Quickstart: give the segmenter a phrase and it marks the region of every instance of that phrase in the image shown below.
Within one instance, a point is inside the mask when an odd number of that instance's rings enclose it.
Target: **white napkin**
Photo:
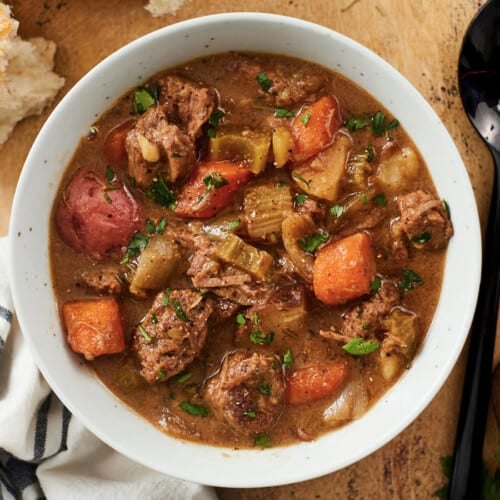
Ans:
[[[7,238],[0,238],[0,499],[31,500],[45,498],[50,500],[111,499],[214,500],[218,497],[212,488],[176,479],[141,466],[108,447],[92,434],[67,410],[50,389],[38,370],[19,329],[13,309],[7,277],[8,254]]]

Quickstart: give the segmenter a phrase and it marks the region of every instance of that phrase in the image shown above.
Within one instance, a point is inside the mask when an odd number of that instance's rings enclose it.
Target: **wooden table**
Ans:
[[[155,29],[185,19],[213,13],[235,11],[257,11],[278,13],[313,21],[345,34],[375,51],[400,71],[421,92],[440,116],[458,147],[466,164],[477,199],[481,220],[485,222],[492,181],[492,161],[484,145],[476,135],[463,113],[458,94],[456,75],[457,59],[462,36],[470,20],[484,0],[343,0],[187,0],[175,15],[153,18],[144,9],[145,0],[12,0],[15,15],[20,22],[20,32],[23,37],[42,36],[57,42],[56,71],[66,78],[66,84],[58,99],[84,74],[103,58],[127,42]],[[238,490],[222,489],[218,491],[221,499],[335,499],[429,499],[445,481],[441,471],[440,458],[452,453],[464,368],[464,354],[436,398],[412,425],[381,449],[358,463],[330,475],[303,483],[266,489]],[[11,202],[18,177],[31,144],[50,110],[41,116],[27,119],[18,125],[10,139],[0,151],[0,235],[7,234]],[[497,438],[496,424],[491,416],[485,454],[492,457]]]

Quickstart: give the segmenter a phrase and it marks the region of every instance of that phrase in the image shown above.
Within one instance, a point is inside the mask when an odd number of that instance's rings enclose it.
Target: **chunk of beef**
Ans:
[[[413,192],[399,197],[397,201],[401,216],[399,221],[396,224],[407,237],[411,243],[418,247],[423,247],[431,249],[440,249],[445,247],[453,234],[453,228],[448,213],[443,204],[442,200],[436,199],[430,194],[420,190]]]
[[[100,294],[113,295],[120,295],[123,291],[123,281],[118,268],[114,267],[115,268],[100,269],[83,272],[81,278],[85,285]]]
[[[155,177],[160,175],[167,181],[174,182],[179,178],[186,177],[191,171],[195,162],[195,146],[194,141],[189,135],[176,125],[169,123],[165,113],[161,106],[155,106],[147,110],[137,122],[135,127],[127,134],[125,145],[128,158],[128,172],[136,181],[138,185],[145,188],[149,186]]]
[[[289,107],[295,105],[304,103],[309,97],[320,91],[325,83],[325,78],[321,74],[305,71],[293,74],[291,78],[287,78],[279,72],[269,72],[268,77],[271,81],[271,85],[268,91],[264,93],[266,100],[277,106],[284,107]]]
[[[275,426],[281,415],[284,405],[285,383],[280,360],[273,355],[255,352],[251,354],[243,351],[235,351],[225,356],[219,372],[209,379],[206,385],[205,398],[216,417],[225,423],[236,433],[242,435],[253,436],[261,432],[267,432]]]
[[[394,306],[398,304],[400,300],[400,295],[396,286],[392,283],[388,281],[384,281],[374,296],[367,300],[362,302],[347,312],[343,314],[341,325],[339,331],[334,330],[322,331],[319,333],[324,337],[346,342],[354,338],[370,338],[375,339],[382,327],[384,320]]]
[[[201,86],[187,80],[174,76],[167,76],[159,81],[160,89],[160,101],[163,105],[166,111],[169,122],[174,123],[184,130],[193,141],[200,136],[202,127],[217,106],[218,98],[215,89]]]
[[[90,166],[86,166],[79,169],[74,175],[65,189],[62,197],[57,207],[55,217],[57,227],[65,243],[75,250],[97,260],[115,257],[119,256],[132,237],[133,233],[140,229],[140,206],[125,186],[119,180],[108,181],[105,176]]]
[[[191,277],[193,285],[198,288],[210,289],[211,292],[221,297],[241,305],[249,305],[265,303],[273,292],[274,288],[271,284],[263,283],[256,283],[252,276],[232,266],[220,262],[214,258],[214,247],[212,242],[201,236],[192,239],[193,247],[189,260],[190,264],[186,274]]]
[[[216,297],[214,301],[214,311],[211,317],[211,319],[215,324],[220,323],[228,319],[234,315],[241,307],[240,305],[234,302],[224,298]]]
[[[184,370],[200,353],[205,343],[207,335],[207,321],[213,310],[213,301],[204,298],[198,291],[187,289],[172,291],[168,297],[164,291],[157,295],[151,308],[133,334],[133,345],[141,365],[141,374],[150,383],[167,380]]]

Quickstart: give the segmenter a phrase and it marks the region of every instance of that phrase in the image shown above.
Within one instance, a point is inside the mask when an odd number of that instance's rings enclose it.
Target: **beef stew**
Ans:
[[[438,299],[447,243],[453,232],[447,203],[440,200],[422,158],[400,124],[368,94],[341,75],[300,60],[269,54],[228,53],[194,60],[156,76],[121,99],[92,126],[69,165],[53,210],[51,253],[54,282],[70,347],[85,357],[103,383],[129,406],[167,433],[190,440],[233,447],[268,447],[310,439],[361,416],[411,365],[428,328]]]

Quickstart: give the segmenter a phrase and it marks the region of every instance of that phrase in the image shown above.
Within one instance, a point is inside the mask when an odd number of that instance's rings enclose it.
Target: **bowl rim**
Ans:
[[[197,17],[161,28],[130,42],[101,61],[77,82],[60,101],[40,131],[28,155],[15,193],[9,230],[11,264],[9,268],[13,300],[21,328],[37,365],[52,389],[68,408],[86,427],[103,441],[126,456],[153,469],[187,480],[223,487],[257,487],[281,485],[306,480],[332,472],[351,464],[377,450],[397,435],[419,415],[439,391],[457,361],[466,339],[477,300],[481,262],[481,236],[476,204],[467,173],[454,143],[432,107],[398,71],[374,52],[342,34],[318,24],[287,16],[254,12],[234,12]],[[37,336],[32,311],[41,313],[45,303],[35,306],[26,302],[25,298],[29,272],[38,271],[28,267],[32,264],[22,260],[34,249],[30,246],[48,229],[31,227],[23,205],[33,173],[44,154],[40,152],[49,139],[51,127],[64,116],[73,99],[92,85],[93,80],[124,59],[132,48],[136,50],[152,45],[166,37],[184,36],[194,30],[233,25],[252,22],[261,26],[285,26],[297,32],[312,33],[370,60],[372,65],[404,89],[406,95],[415,100],[435,132],[442,138],[444,155],[455,168],[456,182],[463,189],[468,206],[468,214],[462,214],[466,219],[469,243],[467,303],[462,304],[455,324],[459,332],[442,365],[426,376],[427,388],[420,393],[417,405],[408,394],[397,397],[398,405],[409,405],[406,413],[395,409],[394,402],[396,389],[415,377],[410,369],[364,416],[345,427],[350,429],[347,437],[342,439],[343,430],[334,431],[313,442],[294,445],[292,459],[286,457],[292,447],[280,447],[263,450],[238,450],[211,447],[164,436],[114,397],[105,403],[110,416],[101,416],[99,421],[92,420],[90,406],[68,391],[62,380],[58,380]],[[113,434],[114,418],[122,413],[124,407],[130,414],[126,423],[135,426],[149,443],[160,441],[173,450],[176,460],[158,463],[160,455],[146,456],[136,445],[133,449],[118,437],[125,434]],[[350,451],[349,438],[358,433],[365,437],[367,422],[374,425],[377,434],[357,452]],[[433,355],[446,344],[446,337],[429,345],[426,339],[421,350]],[[341,446],[343,451],[330,462],[324,458],[326,446]],[[50,276],[37,274],[37,291],[50,288]],[[387,408],[391,408],[398,420],[391,428],[376,419],[387,418]],[[79,378],[89,378],[89,368],[75,364],[73,370]],[[330,68],[352,78],[354,68]],[[428,333],[434,328],[447,327],[445,323],[435,318]],[[49,326],[50,332],[58,332],[58,317]],[[415,360],[413,368],[423,365],[422,355]],[[100,113],[105,112],[113,102],[103,99],[107,104]],[[445,281],[449,264],[450,248],[446,260]],[[224,464],[223,471],[212,465],[214,459],[216,464]],[[61,345],[59,354],[64,355],[65,345]],[[391,109],[391,103],[381,102],[386,108]],[[147,80],[154,72],[140,77]],[[441,296],[436,312],[443,305]],[[449,294],[454,284],[444,290]],[[43,177],[43,168],[36,176]],[[250,478],[246,470],[254,471]],[[96,393],[108,390],[101,387]],[[449,248],[456,246],[453,239]],[[410,137],[420,146],[408,130]],[[190,468],[196,469],[195,475]]]

